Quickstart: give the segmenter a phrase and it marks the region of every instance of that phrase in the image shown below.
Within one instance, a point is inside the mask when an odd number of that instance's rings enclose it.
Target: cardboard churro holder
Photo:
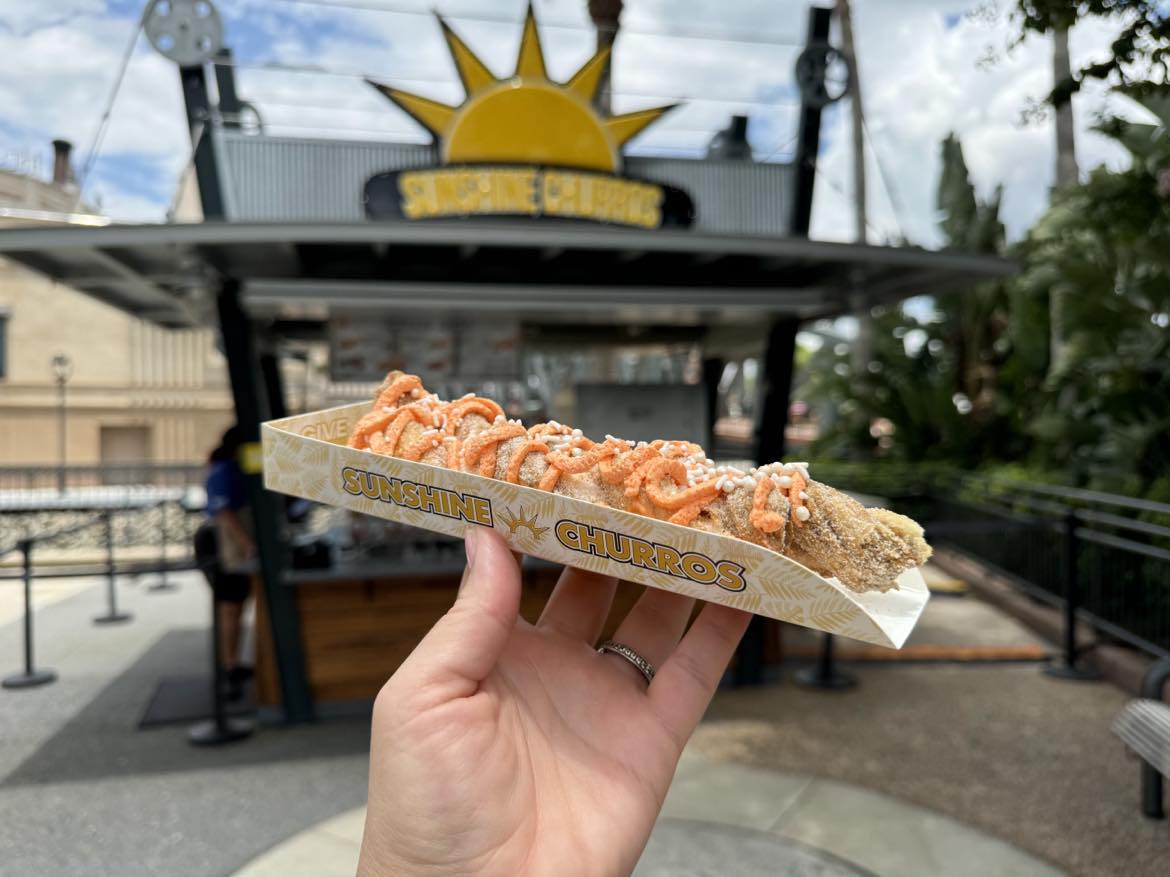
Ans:
[[[494,528],[517,551],[562,564],[582,568],[882,646],[900,648],[920,616],[930,595],[917,568],[901,574],[896,591],[855,593],[833,579],[825,579],[795,561],[757,545],[514,484],[349,448],[345,444],[354,424],[371,407],[367,401],[264,423],[262,427],[264,481],[267,489],[459,537],[471,525]]]

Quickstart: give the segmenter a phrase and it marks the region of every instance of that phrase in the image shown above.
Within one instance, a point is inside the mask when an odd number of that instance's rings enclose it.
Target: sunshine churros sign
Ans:
[[[919,571],[911,570],[899,577],[899,590],[859,594],[761,546],[501,480],[350,448],[345,444],[354,423],[370,409],[368,401],[265,423],[262,428],[264,481],[268,489],[458,537],[472,526],[494,528],[515,551],[530,555],[880,645],[899,648],[920,616],[929,596]]]
[[[466,94],[463,104],[452,106],[374,82],[369,83],[434,135],[443,167],[393,171],[372,176],[363,190],[366,212],[372,218],[394,218],[412,221],[454,217],[497,216],[541,217],[584,220],[652,229],[665,226],[686,227],[694,221],[694,206],[688,194],[677,187],[621,176],[622,146],[673,107],[661,106],[618,115],[600,112],[594,100],[609,62],[609,48],[600,50],[563,84],[550,79],[531,6],[526,17],[514,72],[499,79],[440,17],[439,24]]]

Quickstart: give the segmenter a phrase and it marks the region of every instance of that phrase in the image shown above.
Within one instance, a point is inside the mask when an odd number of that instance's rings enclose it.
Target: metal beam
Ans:
[[[272,640],[279,672],[285,718],[292,723],[313,719],[313,705],[308,683],[300,635],[300,627],[294,591],[284,584],[285,549],[281,534],[282,505],[278,496],[264,489],[261,473],[244,467],[259,559],[261,585],[264,589]],[[238,281],[228,279],[223,282],[217,298],[218,313],[237,417],[246,445],[254,453],[259,451],[260,423],[265,414],[257,378],[258,365],[251,322],[240,306]]]
[[[158,248],[216,246],[228,251],[258,249],[261,245],[318,244],[384,244],[424,247],[450,247],[464,244],[502,250],[554,246],[564,247],[565,253],[607,251],[628,259],[651,255],[716,253],[720,256],[751,256],[780,259],[780,264],[834,263],[929,268],[972,274],[972,283],[989,276],[1005,276],[1018,270],[1015,262],[995,256],[920,249],[744,235],[709,234],[686,231],[594,228],[483,223],[435,224],[377,223],[208,223],[193,224],[115,225],[99,228],[17,228],[0,230],[0,255],[19,251],[128,246],[139,248]],[[171,254],[176,261],[183,253]],[[263,252],[253,256],[262,261]]]
[[[807,238],[809,233],[816,169],[816,164],[819,148],[822,108],[802,99],[794,164],[796,175],[796,189],[794,194],[790,224],[790,235],[799,238]],[[809,8],[806,45],[827,44],[829,39],[832,9],[814,6]]]

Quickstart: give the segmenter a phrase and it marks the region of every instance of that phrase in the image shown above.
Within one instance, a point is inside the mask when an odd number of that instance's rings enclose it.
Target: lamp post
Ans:
[[[69,356],[59,352],[51,358],[51,368],[58,390],[58,442],[59,450],[58,489],[61,494],[65,493],[66,465],[66,385],[72,374],[72,362]]]

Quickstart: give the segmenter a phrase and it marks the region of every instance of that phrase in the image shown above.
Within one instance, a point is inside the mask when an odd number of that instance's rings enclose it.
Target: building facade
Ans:
[[[203,459],[234,416],[224,358],[217,349],[215,333],[211,329],[168,330],[143,321],[13,263],[0,258],[0,466],[59,465],[59,434],[61,394],[52,359],[64,355],[68,364],[60,371],[65,377],[65,463],[72,465],[156,462],[192,463]],[[68,167],[68,151],[57,148],[52,181],[39,180],[24,174],[0,171],[0,225],[59,224],[107,224],[79,201]]]

